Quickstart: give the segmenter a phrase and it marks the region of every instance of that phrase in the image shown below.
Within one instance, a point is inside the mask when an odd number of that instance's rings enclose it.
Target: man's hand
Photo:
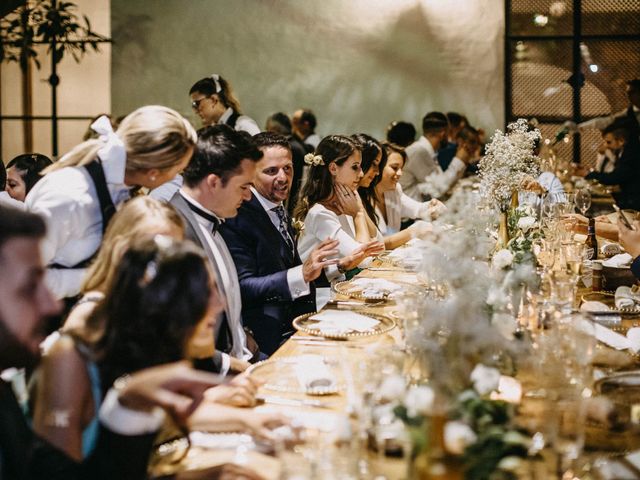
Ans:
[[[136,410],[148,410],[156,406],[164,409],[178,424],[183,425],[191,413],[195,410],[202,400],[206,390],[224,382],[224,377],[209,373],[194,370],[187,361],[182,361],[141,370],[129,376],[125,383],[119,387],[118,400],[123,406]]]
[[[334,187],[336,195],[337,206],[340,212],[343,214],[355,217],[360,211],[359,195],[348,187],[335,182]]]
[[[316,246],[311,252],[308,258],[303,264],[303,268],[302,270],[304,281],[308,283],[318,278],[322,272],[324,267],[338,263],[338,259],[330,259],[339,253],[337,247],[340,241],[330,239],[328,238]]]
[[[640,221],[634,221],[632,225],[635,229],[635,230],[628,229],[620,219],[619,219],[617,224],[619,232],[619,241],[622,246],[634,259],[640,255]]]
[[[538,181],[530,177],[523,181],[522,186],[523,190],[532,192],[538,195],[542,195],[547,192]]]
[[[371,241],[356,248],[351,254],[340,259],[338,263],[339,268],[344,271],[350,270],[356,267],[367,257],[377,255],[383,252],[385,248],[383,242],[375,241]]]

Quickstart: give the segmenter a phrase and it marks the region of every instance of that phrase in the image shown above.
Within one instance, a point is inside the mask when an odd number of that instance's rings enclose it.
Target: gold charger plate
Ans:
[[[343,379],[339,377],[339,368],[334,368],[338,363],[325,358],[324,361],[334,378],[331,385],[321,385],[305,388],[301,386],[293,366],[300,360],[299,356],[291,356],[274,359],[269,359],[253,364],[246,370],[246,374],[266,381],[260,388],[262,388],[273,391],[287,393],[301,393],[309,395],[320,396],[338,394],[343,388]]]
[[[592,292],[582,295],[581,299],[581,303],[589,301],[598,301],[610,307],[610,310],[602,311],[588,312],[596,315],[600,313],[607,314],[617,314],[631,316],[640,316],[640,308],[637,307],[633,308],[615,308],[615,294],[611,292],[600,291],[598,292]]]
[[[311,319],[317,312],[302,315],[293,320],[293,325],[295,329],[310,335],[341,340],[346,340],[366,337],[383,334],[391,330],[396,326],[396,322],[392,319],[386,316],[358,309],[353,311],[358,314],[373,318],[380,322],[372,330],[364,332],[358,332],[354,331],[342,333],[333,333],[329,334],[323,332],[314,326],[319,322]]]

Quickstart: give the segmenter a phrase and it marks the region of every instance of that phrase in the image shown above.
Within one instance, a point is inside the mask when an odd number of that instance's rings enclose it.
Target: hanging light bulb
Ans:
[[[549,18],[547,15],[541,14],[536,14],[534,17],[534,24],[538,27],[544,27],[548,24]]]

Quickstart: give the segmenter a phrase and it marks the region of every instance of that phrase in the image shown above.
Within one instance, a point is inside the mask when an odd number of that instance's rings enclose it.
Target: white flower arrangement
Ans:
[[[492,268],[496,270],[501,270],[511,266],[513,261],[514,257],[513,253],[508,249],[501,249],[493,255],[492,262]]]
[[[325,163],[322,156],[320,155],[316,155],[312,153],[307,153],[304,157],[304,162],[308,165],[312,166],[325,165]]]
[[[470,378],[473,383],[474,389],[481,395],[487,395],[498,388],[500,379],[500,371],[491,367],[487,367],[482,364],[477,364],[471,374]]]
[[[481,184],[480,189],[483,196],[488,199],[502,211],[506,212],[513,194],[523,182],[531,177],[538,178],[540,159],[533,153],[535,142],[541,138],[540,130],[536,129],[529,131],[529,125],[525,119],[520,119],[508,125],[508,133],[497,130],[486,148],[486,154],[481,160],[479,164]]]
[[[524,216],[526,217],[521,217],[518,221],[517,226],[522,232],[526,234],[530,229],[536,225],[536,218],[531,216]]]
[[[477,436],[470,426],[463,422],[459,421],[450,421],[445,424],[444,431],[444,445],[447,451],[455,455],[462,455],[467,447],[473,444],[477,440]]]

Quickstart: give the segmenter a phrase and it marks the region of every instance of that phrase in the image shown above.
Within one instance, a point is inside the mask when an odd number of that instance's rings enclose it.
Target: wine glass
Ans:
[[[590,190],[585,188],[580,190],[576,194],[576,200],[575,198],[576,205],[582,213],[583,216],[586,216],[586,212],[587,212],[591,205],[591,195]]]

